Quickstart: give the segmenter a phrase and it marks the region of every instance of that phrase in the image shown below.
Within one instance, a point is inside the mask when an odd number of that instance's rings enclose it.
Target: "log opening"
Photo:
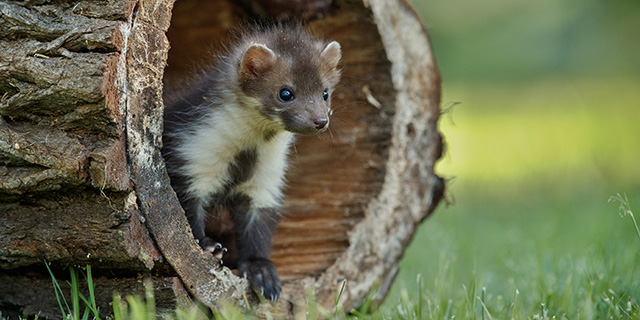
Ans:
[[[288,183],[283,211],[284,219],[279,223],[274,240],[272,256],[283,280],[319,275],[349,246],[348,231],[362,219],[366,205],[380,192],[383,183],[386,157],[391,137],[391,123],[394,111],[393,104],[395,94],[390,79],[390,63],[386,57],[384,47],[370,15],[361,4],[349,4],[345,2],[319,9],[322,19],[313,19],[306,23],[311,33],[322,38],[343,43],[344,53],[341,65],[343,77],[333,97],[333,105],[336,111],[329,131],[318,136],[298,138],[290,159],[291,167],[287,176]],[[179,0],[174,4],[171,25],[167,34],[171,47],[165,72],[165,83],[180,83],[192,73],[200,71],[199,63],[204,63],[224,48],[224,44],[233,38],[235,32],[248,21],[258,21],[265,18],[246,8],[252,6],[234,1],[212,1],[204,3],[190,0]],[[365,87],[382,104],[380,109],[368,102],[363,91]],[[347,19],[351,16],[364,17],[359,19]]]
[[[404,0],[296,0],[283,7],[277,1],[261,0],[225,1],[164,0],[152,1],[89,1],[74,5],[64,1],[0,1],[0,121],[0,280],[13,279],[13,286],[0,293],[0,309],[9,308],[16,314],[32,315],[43,309],[43,316],[58,317],[57,305],[45,298],[51,294],[41,260],[46,259],[57,272],[70,265],[93,265],[98,290],[106,304],[115,287],[123,294],[140,290],[138,274],[152,276],[157,288],[163,288],[163,307],[191,295],[213,308],[223,299],[243,305],[247,282],[218,267],[210,255],[202,252],[192,239],[187,222],[168,181],[160,153],[163,83],[178,80],[226,43],[236,23],[254,18],[262,21],[302,16],[312,33],[343,44],[343,76],[332,101],[336,110],[329,134],[298,139],[292,159],[283,220],[277,228],[272,255],[284,280],[282,310],[304,308],[305,290],[312,290],[320,304],[331,308],[342,280],[349,280],[340,302],[345,309],[357,307],[375,287],[378,301],[385,296],[397,271],[397,265],[418,224],[437,206],[445,185],[432,170],[443,149],[437,126],[441,83],[424,27]],[[18,299],[29,295],[44,298]],[[25,283],[35,284],[24,292]]]

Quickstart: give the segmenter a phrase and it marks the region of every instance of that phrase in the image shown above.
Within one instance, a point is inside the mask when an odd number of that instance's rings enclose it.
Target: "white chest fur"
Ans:
[[[240,152],[248,150],[255,150],[256,157],[251,173],[247,180],[234,187],[230,192],[240,192],[250,197],[252,208],[268,208],[277,207],[281,201],[289,147],[293,139],[293,134],[284,130],[280,130],[269,139],[265,139],[263,126],[264,120],[263,116],[252,110],[229,107],[223,107],[212,112],[210,116],[195,128],[181,135],[180,140],[179,153],[184,156],[185,163],[182,174],[188,177],[189,185],[187,192],[190,197],[199,199],[205,203],[209,202],[212,196],[223,191],[233,177],[230,176],[229,167]]]

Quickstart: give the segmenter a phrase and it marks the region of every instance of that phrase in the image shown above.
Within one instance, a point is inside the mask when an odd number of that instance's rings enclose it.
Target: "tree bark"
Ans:
[[[397,264],[420,222],[433,211],[442,196],[445,184],[432,170],[443,149],[437,126],[440,98],[440,78],[424,28],[412,8],[403,0],[339,0],[291,1],[287,7],[267,0],[222,1],[168,0],[146,1],[0,1],[0,280],[11,288],[0,293],[0,310],[10,314],[59,316],[43,261],[47,260],[58,275],[66,266],[91,264],[107,298],[111,289],[123,294],[140,291],[139,274],[151,276],[156,287],[164,287],[162,303],[168,305],[192,297],[214,308],[223,300],[244,306],[244,291],[252,304],[258,301],[247,289],[247,282],[218,265],[194,243],[188,224],[166,174],[161,154],[163,83],[178,82],[198,68],[194,61],[210,61],[212,51],[221,50],[239,21],[302,17],[313,34],[341,42],[343,78],[333,98],[335,111],[330,134],[298,139],[291,161],[283,220],[277,228],[272,257],[283,279],[283,296],[278,305],[285,315],[305,310],[305,292],[311,290],[320,304],[330,309],[343,280],[348,280],[340,302],[346,310],[359,306],[371,292],[375,301],[383,300],[397,272]],[[28,294],[38,298],[15,299]]]
[[[186,296],[172,268],[161,255],[145,224],[146,219],[138,205],[136,188],[128,166],[126,112],[120,101],[125,92],[117,87],[117,80],[126,78],[127,70],[118,67],[123,54],[121,29],[131,24],[136,5],[126,1],[64,2],[66,1],[0,1],[0,277],[4,287],[0,291],[0,309],[4,315],[32,316],[42,311],[41,316],[60,317],[50,278],[44,266],[46,260],[60,279],[68,278],[67,266],[93,265],[102,310],[112,310],[108,304],[114,289],[123,294],[140,292],[139,274],[157,274],[154,280],[158,287],[171,282],[171,293],[158,300],[165,307],[174,306],[180,295]]]

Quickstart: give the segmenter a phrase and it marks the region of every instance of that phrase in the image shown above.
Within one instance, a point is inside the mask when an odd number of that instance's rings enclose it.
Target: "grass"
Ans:
[[[156,311],[154,285],[149,279],[144,281],[145,292],[143,298],[139,295],[128,295],[123,298],[118,292],[113,292],[113,310],[109,310],[100,315],[100,309],[96,306],[91,266],[86,267],[86,276],[89,298],[85,298],[81,292],[79,277],[79,273],[74,267],[70,267],[71,280],[68,284],[70,292],[68,301],[58,281],[46,262],[44,263],[50,274],[56,298],[58,302],[62,319],[69,320],[86,320],[91,319],[100,320],[101,318],[119,320],[150,320],[165,319],[188,320],[203,320],[207,319],[224,320],[259,319],[265,318],[270,319],[279,319],[276,315],[271,314],[267,311],[262,312],[255,309],[244,310],[236,306],[223,302],[220,310],[214,310],[213,315],[207,315],[211,312],[202,305],[181,306],[171,313],[158,314]],[[311,291],[307,292],[307,300],[303,312],[307,319],[345,319],[349,317],[340,307],[340,299],[347,283],[345,279],[337,292],[332,312],[319,305]],[[5,319],[0,312],[0,319]],[[266,302],[263,297],[261,301]]]
[[[137,319],[152,320],[156,320],[158,316],[156,313],[155,302],[155,294],[153,290],[153,284],[148,280],[144,282],[145,292],[144,298],[138,296],[130,295],[126,296],[124,300],[122,298],[118,293],[114,293],[113,304],[113,318],[117,320],[133,320]],[[178,319],[196,319],[196,312],[176,311],[175,318]]]
[[[462,224],[453,213],[429,221],[417,236],[401,264],[401,272],[393,289],[380,314],[395,318],[405,318],[406,309],[419,302],[427,306],[417,319],[448,319],[455,315],[455,319],[515,319],[550,318],[554,316],[558,319],[614,319],[625,318],[625,314],[633,315],[632,319],[640,317],[639,301],[640,297],[640,244],[630,222],[615,217],[616,208],[610,207],[607,218],[599,227],[604,231],[599,235],[592,233],[593,227],[583,228],[574,215],[555,222],[562,225],[553,227],[543,221],[549,215],[544,215],[522,221],[523,227],[516,221],[497,221],[482,215],[465,220]],[[426,280],[416,284],[415,274],[422,274]],[[564,236],[557,233],[559,228],[566,228]],[[588,215],[595,214],[591,212],[582,211]]]
[[[438,167],[438,172],[456,176],[466,181],[463,190],[476,184],[490,184],[499,192],[505,192],[500,184],[528,186],[524,183],[550,181],[563,184],[559,189],[571,192],[571,185],[579,184],[586,181],[593,182],[627,183],[640,177],[640,167],[636,164],[640,156],[640,131],[635,123],[635,119],[640,119],[638,104],[640,100],[640,80],[627,78],[599,79],[550,78],[539,81],[522,83],[444,83],[444,105],[460,102],[440,123],[448,143],[449,154]]]
[[[100,310],[95,301],[95,287],[92,276],[91,266],[87,266],[86,269],[87,289],[89,293],[89,297],[87,299],[80,291],[79,273],[74,267],[70,267],[71,280],[69,284],[70,288],[70,306],[65,297],[65,295],[52,271],[49,267],[48,263],[44,263],[52,279],[55,294],[61,313],[63,319],[76,320],[82,320],[93,319],[100,320]],[[82,315],[80,312],[81,308],[83,310]]]
[[[640,234],[632,211],[634,199],[640,199],[640,165],[640,131],[635,123],[640,117],[638,79],[589,79],[548,79],[542,82],[526,83],[445,84],[444,103],[463,102],[441,120],[441,128],[449,144],[449,152],[437,171],[455,178],[449,188],[456,205],[438,208],[435,215],[423,224],[400,265],[401,270],[387,300],[375,318],[460,319],[640,319]],[[422,306],[419,315],[412,311],[418,303]],[[419,286],[416,282],[416,274],[424,277]],[[625,219],[615,216],[618,211]]]

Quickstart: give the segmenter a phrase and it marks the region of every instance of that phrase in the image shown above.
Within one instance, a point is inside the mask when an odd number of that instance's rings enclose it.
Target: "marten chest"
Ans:
[[[287,153],[289,146],[289,139],[273,145],[251,148],[239,151],[227,165],[226,173],[220,175],[224,177],[224,183],[209,197],[208,204],[205,208],[206,214],[204,225],[206,234],[224,245],[229,251],[225,256],[225,265],[233,267],[236,263],[238,250],[236,240],[238,236],[236,222],[240,215],[240,220],[253,220],[250,215],[257,215],[265,209],[279,208],[282,200]]]
[[[229,139],[219,139],[193,147],[200,152],[187,167],[190,171],[192,192],[210,205],[224,205],[224,201],[239,196],[246,197],[249,208],[272,208],[280,205],[284,183],[284,176],[287,166],[287,156],[292,137],[291,133],[284,131],[274,136],[269,140],[251,143]]]
[[[270,207],[277,206],[283,184],[283,179],[287,164],[287,154],[292,138],[292,134],[284,130],[268,136],[268,140],[261,132],[247,123],[246,117],[235,117],[225,114],[223,109],[214,116],[191,135],[184,138],[180,147],[180,154],[185,157],[185,165],[181,168],[182,174],[188,178],[188,194],[193,198],[199,199],[205,203],[211,204],[221,197],[237,194],[242,194],[249,197],[253,206],[261,207],[265,206]]]
[[[258,161],[258,152],[256,147],[254,147],[239,151],[233,158],[232,161],[227,164],[226,176],[224,172],[220,175],[224,182],[216,194],[213,195],[213,201],[216,202],[216,198],[221,198],[229,197],[239,191],[236,189],[242,189],[242,186],[246,184],[254,175]]]

